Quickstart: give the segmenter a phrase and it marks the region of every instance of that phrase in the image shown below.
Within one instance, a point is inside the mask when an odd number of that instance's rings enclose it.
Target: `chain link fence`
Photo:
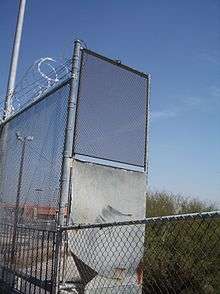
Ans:
[[[63,240],[66,240],[62,252],[63,267],[61,288],[64,293],[101,293],[109,294],[130,293],[176,293],[186,294],[194,293],[207,294],[220,292],[220,212],[183,215],[176,216],[151,218],[141,221],[107,224],[85,225],[63,229]]]
[[[14,226],[6,224],[0,224],[0,290],[4,293],[43,293],[48,294],[53,292],[56,279],[56,258],[55,256],[57,240],[57,231],[52,231],[20,226],[16,227],[16,236],[14,233]]]
[[[14,248],[12,248],[14,226],[6,224],[0,224],[0,260],[1,264],[0,273],[0,289],[4,289],[4,293],[58,293],[87,293],[114,294],[118,293],[133,294],[170,293],[189,294],[193,293],[206,294],[218,294],[220,289],[220,212],[209,212],[173,216],[148,218],[144,220],[129,222],[83,225],[63,228],[59,230],[45,230],[24,226],[18,226]],[[58,241],[63,239],[58,263],[56,253]]]
[[[65,134],[69,91],[69,82],[67,81],[44,97],[26,108],[21,112],[12,117],[1,127],[0,143],[0,158],[1,162],[0,171],[0,208],[2,221],[6,223],[11,223],[14,219],[15,212],[17,215],[17,223],[40,223],[50,224],[55,220],[59,205],[60,182]]]
[[[53,293],[56,285],[58,262],[57,258],[58,234],[56,230],[60,201],[60,182],[62,174],[63,155],[67,120],[70,87],[69,79],[64,82],[10,118],[0,125],[0,241],[0,282],[1,290],[5,293]]]

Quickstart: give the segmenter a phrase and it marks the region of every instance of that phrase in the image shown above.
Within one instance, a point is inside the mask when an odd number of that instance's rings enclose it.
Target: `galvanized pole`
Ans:
[[[18,62],[19,52],[20,48],[21,40],[23,25],[25,10],[26,0],[20,0],[19,11],[17,19],[17,22],[15,34],[13,47],[10,67],[6,94],[4,106],[3,120],[4,120],[11,115],[12,111],[12,99],[14,94],[15,86],[16,75]],[[2,127],[2,130],[0,130],[0,192],[2,192],[3,182],[4,160],[5,160],[4,156],[6,147],[7,137],[7,125]]]
[[[146,182],[146,186],[148,189],[149,165],[149,133],[150,127],[149,129],[150,117],[150,103],[151,85],[151,75],[149,74],[147,74],[147,93],[146,110],[146,126],[145,143],[145,164]]]
[[[75,124],[76,108],[78,92],[78,86],[80,65],[81,53],[81,48],[82,46],[80,41],[76,40],[74,43],[74,49],[72,61],[71,79],[67,118],[65,136],[64,150],[63,155],[62,172],[61,176],[60,197],[59,202],[58,227],[56,244],[55,253],[55,258],[53,271],[52,286],[52,293],[57,293],[59,292],[61,256],[62,243],[63,233],[59,228],[67,224],[67,216],[66,214],[68,209],[69,191],[70,186],[71,166],[72,162],[73,142]]]
[[[21,40],[23,25],[25,10],[26,0],[20,0],[19,11],[17,21],[16,30],[14,40],[13,49],[12,53],[11,60],[9,75],[6,95],[4,109],[4,114],[3,118],[5,119],[11,114],[12,110],[12,100],[14,93],[15,88],[15,84],[17,69],[19,53],[20,48]]]
[[[74,50],[72,64],[72,70],[70,90],[70,95],[68,105],[68,110],[66,130],[65,139],[64,150],[62,170],[61,182],[60,201],[59,207],[58,226],[62,226],[66,224],[65,216],[68,206],[69,189],[70,173],[72,158],[73,140],[75,124],[76,109],[78,89],[78,78],[80,67],[81,43],[79,40],[76,40],[74,44]]]

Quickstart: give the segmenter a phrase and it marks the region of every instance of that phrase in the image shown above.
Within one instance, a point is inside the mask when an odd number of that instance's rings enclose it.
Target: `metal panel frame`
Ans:
[[[148,142],[149,138],[148,134],[149,130],[149,107],[150,85],[150,74],[142,72],[121,63],[117,61],[97,53],[86,48],[82,49],[79,77],[78,93],[77,96],[80,97],[80,85],[82,73],[82,69],[84,58],[84,52],[99,59],[103,60],[109,63],[119,67],[127,71],[129,71],[145,79],[147,84],[146,87],[145,105],[146,109],[145,108],[146,120],[145,126],[144,161],[144,165],[142,166],[133,164],[129,164],[124,162],[113,160],[107,159],[105,158],[92,156],[75,152],[75,144],[76,124],[78,116],[79,99],[77,99],[76,110],[76,114],[74,126],[74,134],[73,153],[73,157],[77,160],[94,163],[96,164],[114,167],[127,170],[143,172],[148,173]]]
[[[82,162],[93,163],[98,164],[96,165],[101,165],[109,167],[113,167],[115,168],[127,170],[139,172],[144,172],[145,170],[145,169],[139,166],[128,164],[123,163],[116,161],[107,160],[102,158],[86,156],[78,153],[76,154],[75,155],[75,159]]]
[[[88,54],[93,56],[99,59],[101,59],[126,70],[134,73],[142,77],[147,79],[148,78],[148,74],[143,72],[141,72],[120,62],[116,61],[118,60],[111,59],[105,56],[88,49],[84,48],[83,51]]]

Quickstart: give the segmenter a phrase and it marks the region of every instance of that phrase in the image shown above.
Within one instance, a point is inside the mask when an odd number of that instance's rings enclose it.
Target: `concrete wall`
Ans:
[[[145,230],[144,226],[125,226],[100,229],[92,229],[72,231],[68,232],[68,237],[69,251],[82,262],[81,269],[84,268],[82,283],[87,286],[85,288],[85,293],[103,293],[103,287],[107,287],[104,291],[109,289],[107,293],[113,293],[111,289],[114,289],[115,293],[141,293],[141,286],[136,284],[137,278],[137,269],[142,258],[144,247],[144,234]],[[72,173],[72,198],[70,222],[75,224],[82,223],[100,223],[141,219],[145,217],[146,176],[144,173],[124,170],[116,168],[103,166],[92,163],[81,162],[74,159]],[[67,264],[68,271],[66,271],[69,281],[79,280],[80,274],[76,269],[74,262],[74,258],[69,258]],[[84,264],[99,274],[94,278],[86,281],[87,274],[85,266]]]
[[[89,163],[81,162],[75,160],[73,164],[73,194],[71,212],[71,220],[75,223],[84,223],[105,222],[141,219],[145,217],[145,206],[146,184],[146,176],[144,173],[124,170]]]

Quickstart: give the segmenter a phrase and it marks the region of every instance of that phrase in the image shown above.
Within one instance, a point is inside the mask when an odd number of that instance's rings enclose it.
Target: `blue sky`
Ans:
[[[70,56],[71,52],[72,42],[75,38],[83,39],[90,48],[112,58],[119,58],[124,63],[152,74],[151,114],[150,137],[150,177],[149,182],[151,189],[165,190],[216,202],[220,203],[220,136],[219,132],[220,116],[220,2],[216,0],[157,1],[149,0],[132,1],[118,0],[105,1],[97,0],[72,1],[44,0],[33,1],[27,0],[27,5],[22,42],[18,75],[18,79],[27,67],[37,59],[48,56],[56,58],[63,56]],[[4,97],[7,80],[11,50],[18,6],[18,1],[1,1],[0,8],[0,95]]]

